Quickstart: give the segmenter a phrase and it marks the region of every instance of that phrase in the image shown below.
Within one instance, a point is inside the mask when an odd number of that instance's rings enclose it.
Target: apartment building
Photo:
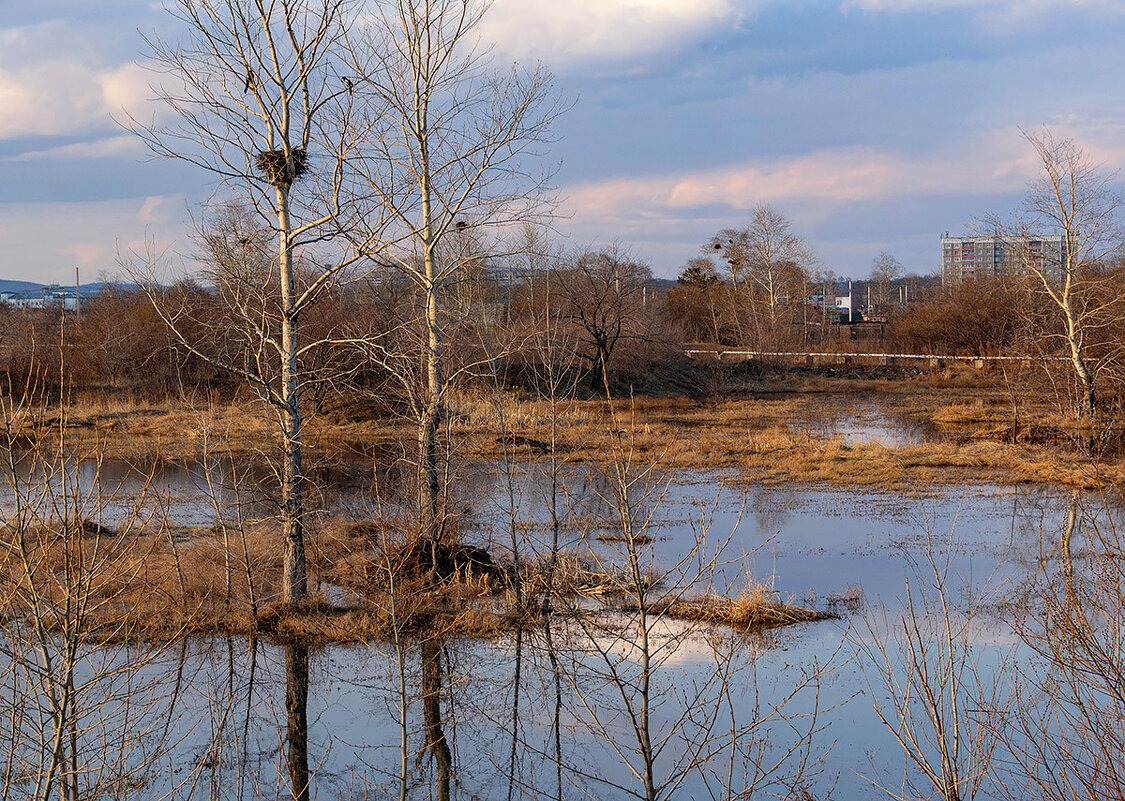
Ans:
[[[947,232],[941,237],[942,255],[942,286],[957,286],[963,282],[982,278],[1024,274],[1033,266],[1050,274],[1061,272],[1064,248],[1061,236],[1046,236],[1011,238],[994,236],[952,236]]]

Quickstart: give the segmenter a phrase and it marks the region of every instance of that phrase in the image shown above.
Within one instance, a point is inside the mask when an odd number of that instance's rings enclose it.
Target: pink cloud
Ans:
[[[89,242],[78,242],[69,244],[55,251],[61,255],[68,256],[78,262],[78,266],[103,265],[111,254],[106,252],[104,244]]]
[[[810,201],[829,206],[864,201],[882,201],[901,197],[953,195],[986,195],[1019,192],[1039,174],[1035,154],[1015,127],[992,132],[960,148],[938,151],[915,157],[867,148],[840,148],[685,173],[641,178],[620,178],[572,186],[566,193],[569,207],[577,218],[599,216],[613,220],[682,217],[685,211],[718,205],[743,210],[763,202]],[[1125,147],[1119,145],[1121,131],[1099,131],[1097,139],[1081,136],[1091,128],[1083,125],[1055,126],[1056,135],[1076,137],[1095,159],[1111,167],[1125,163]]]

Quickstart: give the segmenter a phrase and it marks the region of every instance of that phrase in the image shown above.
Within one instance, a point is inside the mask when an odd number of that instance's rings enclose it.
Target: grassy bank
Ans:
[[[1043,399],[1027,399],[1021,404],[1017,429],[1008,392],[985,382],[827,380],[821,375],[767,394],[699,400],[645,397],[615,401],[616,420],[627,430],[628,445],[635,460],[674,469],[744,468],[756,479],[769,482],[819,482],[893,489],[980,480],[1004,483],[1051,482],[1087,489],[1125,482],[1125,469],[1120,446],[1092,459],[1075,445],[1086,435]],[[126,459],[195,459],[206,449],[235,454],[268,452],[274,440],[274,420],[254,402],[197,409],[188,404],[76,404],[67,414],[66,439],[72,448],[98,445],[114,457]],[[599,399],[560,403],[554,422],[550,405],[541,400],[507,394],[502,427],[494,395],[465,393],[451,398],[447,434],[453,450],[464,459],[496,459],[506,453],[516,459],[542,459],[552,451],[552,421],[557,431],[554,448],[566,462],[603,462],[613,442],[608,405]],[[312,417],[306,430],[308,453],[324,464],[411,457],[416,437],[412,422],[404,418],[355,406]],[[840,435],[835,426],[857,414],[892,431],[916,429],[914,439],[887,443]]]

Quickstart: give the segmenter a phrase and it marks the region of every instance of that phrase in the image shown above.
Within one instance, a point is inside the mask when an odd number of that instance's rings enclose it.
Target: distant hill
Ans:
[[[4,279],[0,279],[0,292],[9,292],[19,294],[39,294],[45,287],[53,285],[33,282]],[[83,295],[95,295],[107,287],[118,287],[124,289],[135,289],[139,285],[129,282],[96,282],[89,284],[83,284],[80,289]],[[73,292],[73,285],[62,285],[61,289]]]
[[[32,282],[0,279],[0,292],[6,292],[21,293],[38,291],[42,289],[45,285]]]

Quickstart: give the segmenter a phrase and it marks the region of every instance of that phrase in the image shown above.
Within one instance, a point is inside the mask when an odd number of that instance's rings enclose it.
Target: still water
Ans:
[[[1091,547],[1082,533],[1121,524],[1120,502],[1048,487],[958,486],[911,494],[746,483],[733,473],[680,473],[655,476],[636,489],[637,518],[646,522],[654,566],[667,569],[699,545],[719,566],[711,588],[737,594],[749,583],[766,584],[774,597],[838,613],[840,618],[750,636],[662,621],[651,633],[657,658],[650,666],[651,739],[659,796],[668,798],[779,797],[859,799],[879,796],[872,784],[902,773],[902,752],[871,710],[883,691],[868,649],[879,623],[867,624],[873,612],[893,619],[906,608],[906,587],[933,584],[927,556],[933,554],[956,604],[978,594],[986,612],[974,622],[972,652],[987,679],[1007,659],[1028,659],[1008,624],[1037,574],[1055,569],[1061,533],[1077,509],[1076,555]],[[643,743],[635,726],[643,674],[630,616],[608,614],[594,624],[563,618],[532,632],[491,642],[457,640],[305,648],[211,637],[148,652],[142,660],[125,648],[100,657],[138,665],[131,714],[123,717],[107,696],[102,731],[143,722],[140,754],[158,754],[132,798],[292,798],[292,778],[307,770],[311,798],[644,798]],[[107,519],[145,492],[168,519],[182,526],[204,526],[235,505],[262,516],[271,510],[268,475],[230,487],[230,477],[252,468],[219,461],[210,467],[163,465],[139,472],[118,464],[74,475],[76,487],[101,482]],[[516,511],[522,557],[547,548],[550,484],[539,465],[523,465],[507,473],[494,464],[461,466],[456,504],[472,523],[470,536],[495,549],[509,548],[508,510]],[[567,466],[559,479],[564,547],[594,547],[611,563],[615,548],[594,536],[614,525],[605,476],[592,468]],[[363,518],[372,512],[371,480],[360,467],[320,475],[322,513]]]

